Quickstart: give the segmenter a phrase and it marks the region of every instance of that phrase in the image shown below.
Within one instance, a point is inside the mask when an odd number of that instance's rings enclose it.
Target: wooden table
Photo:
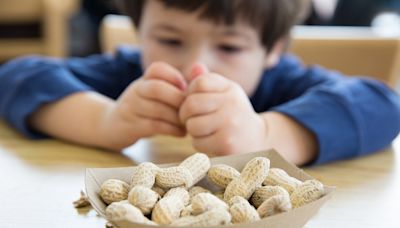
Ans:
[[[84,188],[84,172],[86,167],[106,167],[129,166],[145,161],[152,161],[156,163],[163,163],[181,160],[193,152],[187,140],[179,140],[171,138],[157,138],[150,140],[144,140],[129,148],[122,154],[82,147],[54,140],[32,141],[25,139],[0,121],[0,227],[4,228],[25,227],[34,227],[97,228],[105,226],[105,220],[98,216],[94,210],[87,208],[76,210],[71,203],[78,198],[80,190]],[[304,169],[311,175],[328,185],[337,186],[337,191],[332,198],[305,227],[400,227],[400,139],[396,139],[391,148],[367,157]]]

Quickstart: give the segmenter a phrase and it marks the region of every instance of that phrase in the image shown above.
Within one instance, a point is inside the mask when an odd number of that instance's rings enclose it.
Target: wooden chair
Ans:
[[[100,26],[100,45],[103,52],[111,53],[114,52],[118,45],[126,44],[127,45],[137,45],[139,41],[136,35],[135,27],[131,20],[127,16],[113,15],[108,15],[104,17]]]
[[[40,54],[58,57],[63,57],[68,54],[67,50],[68,34],[68,20],[72,13],[78,8],[80,1],[78,0],[0,0],[0,23],[10,25],[36,22],[40,23],[42,30],[42,37],[36,38],[0,39],[0,60],[2,61],[22,55],[31,54]]]
[[[383,81],[392,87],[396,86],[400,77],[400,37],[382,37],[376,34],[371,28],[363,27],[328,27],[298,26],[293,31],[293,41],[290,50],[298,56],[307,64],[318,64],[327,68],[340,71],[347,75],[367,75]]]
[[[341,27],[320,27],[298,26],[293,29],[292,35],[293,39],[289,51],[294,53],[302,59],[307,64],[318,64],[330,69],[340,71],[347,75],[364,75],[373,77],[383,81],[394,88],[397,84],[400,77],[400,37],[394,37],[388,38],[377,36],[371,28]],[[110,15],[104,18],[101,28],[101,43],[102,47],[105,52],[113,52],[117,45],[124,43],[131,45],[137,44],[137,40],[133,23],[125,16]]]

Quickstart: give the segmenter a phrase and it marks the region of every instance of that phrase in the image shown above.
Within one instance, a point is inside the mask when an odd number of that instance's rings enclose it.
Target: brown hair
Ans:
[[[239,18],[257,30],[260,36],[261,43],[269,51],[279,39],[287,36],[292,26],[304,18],[305,12],[308,7],[309,0],[157,0],[164,3],[165,6],[191,12],[201,10],[200,17],[203,19],[210,20],[216,23],[223,23],[227,25],[232,25]],[[124,0],[123,3],[124,12],[131,17],[136,27],[139,27],[143,7],[146,0]]]

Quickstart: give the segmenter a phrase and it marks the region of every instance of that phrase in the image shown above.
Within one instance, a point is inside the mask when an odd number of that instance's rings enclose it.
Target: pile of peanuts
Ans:
[[[263,157],[255,157],[248,162],[241,172],[230,166],[223,164],[211,165],[209,157],[202,153],[197,153],[185,159],[185,160],[177,166],[166,168],[160,168],[154,164],[149,162],[142,163],[135,168],[129,184],[117,179],[106,180],[102,185],[99,193],[102,200],[107,204],[106,213],[107,219],[111,221],[125,220],[131,222],[152,225],[197,226],[207,226],[242,223],[255,221],[279,213],[288,211],[314,201],[324,195],[324,185],[316,180],[301,181],[288,175],[284,170],[277,168],[270,168],[270,159]],[[208,181],[219,187],[220,191],[212,192],[200,186],[194,186],[207,175]]]

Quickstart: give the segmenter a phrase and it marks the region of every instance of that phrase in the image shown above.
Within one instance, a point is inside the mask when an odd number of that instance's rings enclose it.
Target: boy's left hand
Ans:
[[[199,151],[220,154],[227,154],[244,152],[261,150],[266,148],[267,134],[267,127],[262,117],[255,112],[247,96],[241,87],[234,82],[217,74],[209,73],[204,73],[199,77],[197,77],[191,81],[188,90],[188,94],[180,109],[179,115],[181,120],[185,125],[188,133],[193,137],[193,147]]]

